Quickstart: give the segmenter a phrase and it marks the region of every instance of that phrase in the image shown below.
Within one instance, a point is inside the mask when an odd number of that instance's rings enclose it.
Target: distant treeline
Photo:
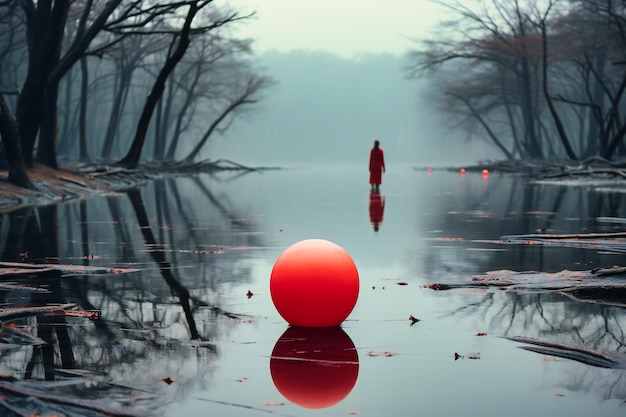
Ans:
[[[464,128],[471,136],[484,138],[509,159],[584,159],[597,156],[608,159],[620,159],[626,156],[626,107],[624,97],[626,86],[626,2],[606,0],[573,0],[521,1],[482,0],[474,2],[446,1],[436,2],[448,10],[450,19],[440,24],[436,36],[418,41],[418,46],[410,55],[408,72],[411,77],[431,76],[435,81],[440,106],[455,126]]]

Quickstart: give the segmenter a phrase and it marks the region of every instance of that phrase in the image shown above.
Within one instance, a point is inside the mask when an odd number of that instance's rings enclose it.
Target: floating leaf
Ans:
[[[101,312],[98,310],[61,310],[59,311],[55,311],[49,314],[52,315],[62,315],[72,317],[85,317],[91,320],[98,320],[101,316]]]
[[[480,354],[479,352],[475,352],[469,353],[465,355],[460,355],[459,353],[455,352],[454,355],[454,360],[462,359],[464,358],[471,359],[475,360],[480,359]]]
[[[424,288],[427,288],[438,291],[439,290],[443,290],[448,289],[446,285],[446,284],[435,283],[433,284],[432,284],[424,286]]]
[[[382,356],[387,357],[391,357],[396,355],[396,353],[385,350],[384,350],[380,352],[375,352],[371,351],[367,352],[367,355],[373,357],[377,357]]]

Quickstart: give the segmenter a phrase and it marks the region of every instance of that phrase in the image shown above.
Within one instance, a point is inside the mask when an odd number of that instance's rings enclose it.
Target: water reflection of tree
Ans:
[[[128,191],[128,195],[138,220],[139,226],[144,237],[146,246],[151,248],[150,253],[155,262],[158,264],[161,275],[164,280],[178,299],[184,313],[191,339],[200,339],[191,305],[191,296],[189,292],[176,278],[172,272],[171,264],[166,259],[165,254],[162,248],[160,248],[154,236],[139,190],[134,189]]]
[[[620,262],[614,255],[582,248],[529,245],[506,245],[498,242],[501,236],[545,232],[554,233],[609,232],[617,230],[615,224],[599,222],[598,217],[619,217],[625,210],[626,202],[622,193],[598,192],[581,187],[570,187],[530,183],[526,178],[490,176],[486,181],[474,181],[470,176],[452,193],[444,197],[422,233],[427,236],[445,238],[431,240],[423,255],[416,258],[419,263],[420,275],[434,282],[466,282],[473,275],[495,270],[535,271],[554,272],[566,269],[581,270],[613,265]],[[493,290],[481,296],[461,294],[459,298],[460,307],[452,313],[474,322],[478,331],[488,331],[491,335],[514,336],[522,335],[552,342],[618,354],[626,354],[625,336],[626,320],[622,309],[605,305],[574,302],[556,294],[529,293]],[[558,384],[575,391],[590,391],[602,398],[626,399],[626,380],[622,371],[606,370],[568,361],[568,371]],[[440,230],[439,235],[428,234],[428,230]]]
[[[556,233],[610,232],[616,230],[616,224],[598,222],[599,217],[616,217],[626,209],[626,201],[621,193],[596,192],[583,187],[571,187],[531,183],[525,177],[491,177],[486,181],[480,182],[469,179],[444,199],[436,210],[437,214],[429,219],[422,234],[428,236],[428,230],[441,230],[440,234],[432,237],[460,238],[461,240],[435,244],[426,249],[427,255],[418,259],[426,259],[428,263],[423,265],[423,275],[434,276],[444,273],[448,276],[463,279],[469,274],[502,269],[554,272],[566,269],[589,269],[602,266],[611,266],[615,263],[614,256],[582,248],[570,248],[533,245],[503,245],[497,243],[501,236],[544,232]],[[447,250],[442,250],[441,245],[448,246]]]
[[[216,304],[218,287],[222,281],[247,279],[246,252],[238,251],[236,259],[227,252],[229,248],[262,245],[252,223],[237,215],[234,210],[194,180],[181,187],[179,181],[159,181],[143,190],[155,204],[146,206],[139,190],[128,191],[126,200],[120,196],[111,196],[102,200],[16,211],[2,216],[2,233],[5,243],[2,260],[24,260],[50,263],[55,262],[117,267],[136,266],[142,271],[126,275],[51,277],[37,283],[47,286],[51,294],[31,294],[26,301],[19,295],[0,293],[6,305],[74,302],[84,309],[102,311],[102,320],[90,321],[62,316],[46,316],[23,321],[23,325],[30,326],[32,332],[47,343],[31,349],[27,355],[23,349],[3,354],[2,372],[16,377],[51,380],[62,378],[59,369],[70,368],[102,372],[107,381],[133,381],[133,386],[157,393],[165,385],[159,378],[170,377],[178,379],[179,392],[184,392],[190,384],[205,384],[204,375],[211,369],[207,365],[218,353],[213,342],[222,337],[237,316],[229,313]],[[161,403],[172,398],[165,395],[154,402]],[[195,362],[197,366],[194,372],[188,365]],[[209,223],[198,225],[198,219],[204,219]],[[203,210],[201,217],[196,210]]]
[[[27,259],[32,259],[41,262],[56,263],[58,258],[58,246],[57,239],[58,233],[57,206],[51,205],[37,209],[29,208],[18,210],[9,214],[9,228],[3,257],[3,261],[21,261]],[[66,318],[60,315],[42,315],[34,318],[35,323],[30,323],[35,329],[35,333],[46,343],[31,350],[31,357],[26,366],[23,377],[31,380],[37,372],[35,368],[39,364],[42,368],[42,375],[45,380],[54,380],[55,352],[58,352],[62,368],[75,368],[75,361]],[[45,278],[38,278],[34,284],[46,286],[50,293],[34,293],[30,295],[30,304],[36,306],[51,304],[62,304],[66,303],[59,276],[52,276]]]
[[[454,315],[473,322],[478,329],[487,331],[491,335],[506,336],[516,336],[521,335],[577,347],[583,346],[587,349],[611,353],[626,355],[625,333],[626,319],[621,308],[597,304],[581,303],[574,302],[556,294],[526,293],[493,291],[476,298],[472,296],[472,302],[462,301],[462,305],[453,311]],[[571,365],[559,384],[573,391],[587,391],[596,393],[599,397],[626,400],[626,379],[622,370],[601,369],[568,361]]]

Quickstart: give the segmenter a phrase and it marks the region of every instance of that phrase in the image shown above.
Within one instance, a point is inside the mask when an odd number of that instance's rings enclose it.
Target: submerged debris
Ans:
[[[503,236],[498,243],[509,244],[536,245],[546,245],[562,247],[575,247],[594,250],[601,250],[611,252],[623,253],[626,252],[626,232],[614,232],[612,233],[559,234],[549,234],[545,233]]]

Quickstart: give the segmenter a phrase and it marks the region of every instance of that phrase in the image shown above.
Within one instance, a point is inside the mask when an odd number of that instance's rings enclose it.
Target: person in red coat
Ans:
[[[384,154],[383,150],[380,146],[379,140],[375,140],[374,145],[370,152],[369,168],[370,176],[370,183],[372,191],[379,191],[380,184],[382,183],[382,175],[385,171],[385,167]]]

